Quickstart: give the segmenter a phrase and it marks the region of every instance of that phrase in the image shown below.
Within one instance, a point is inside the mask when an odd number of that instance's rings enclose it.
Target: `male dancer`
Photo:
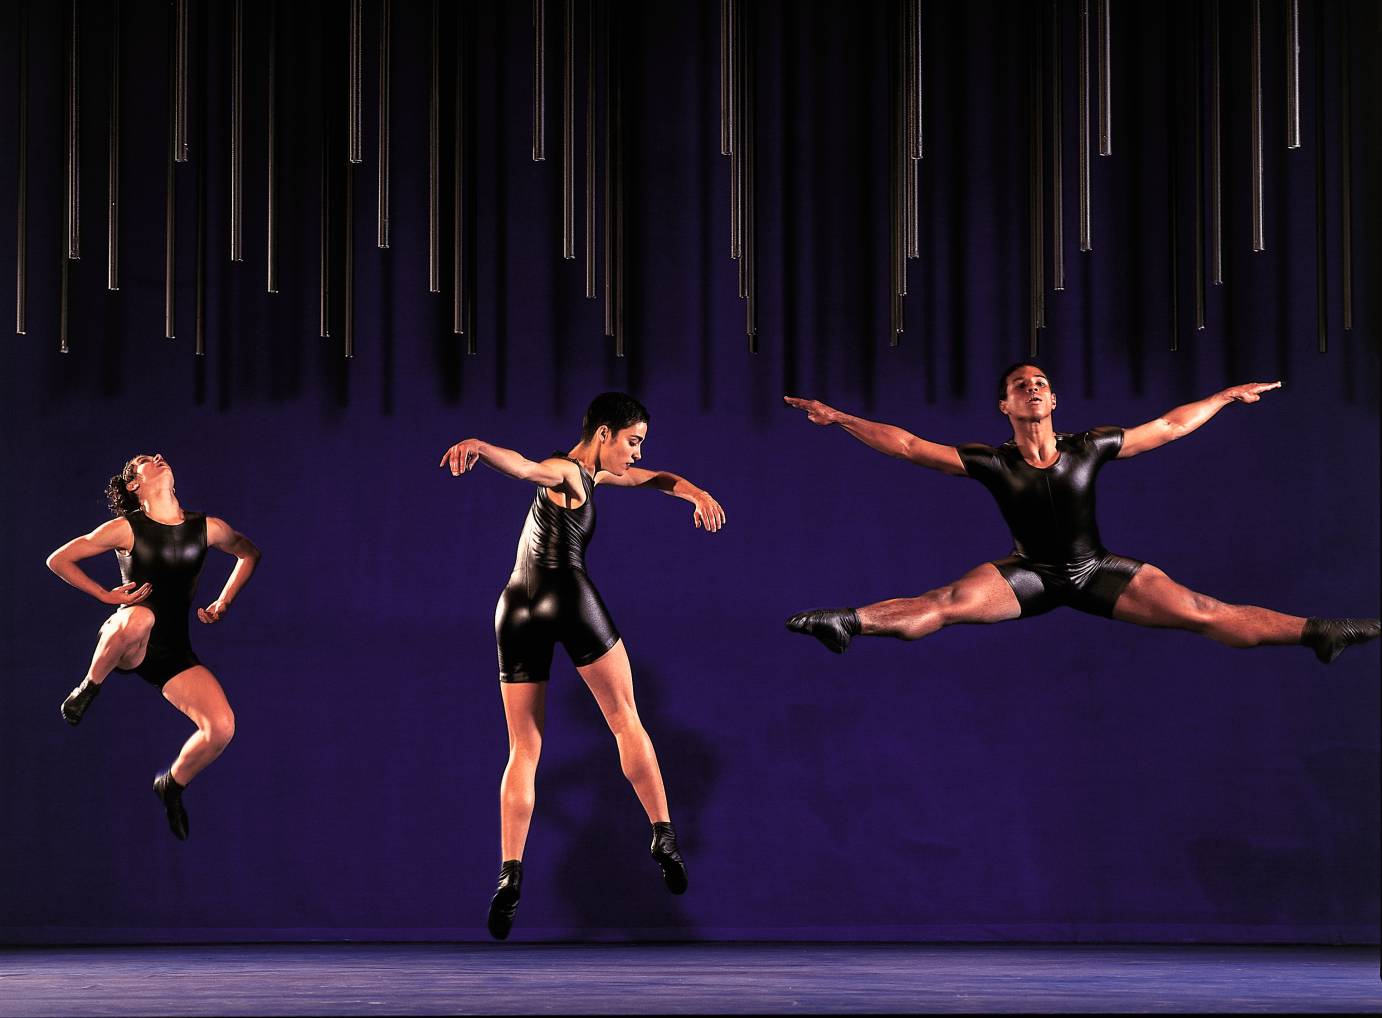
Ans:
[[[842,653],[856,634],[918,639],[957,623],[990,623],[1040,614],[1062,605],[1140,625],[1191,630],[1230,646],[1306,645],[1327,665],[1347,647],[1379,636],[1379,619],[1302,618],[1259,607],[1226,604],[1177,584],[1156,566],[1109,553],[1100,540],[1095,517],[1095,479],[1103,463],[1150,451],[1193,432],[1230,403],[1254,403],[1281,382],[1242,384],[1178,408],[1135,428],[1099,427],[1077,434],[1056,433],[1051,422],[1057,396],[1044,370],[1032,362],[1018,362],[1003,372],[998,386],[999,411],[1009,418],[1014,438],[997,448],[980,444],[945,446],[925,440],[899,428],[853,417],[814,400],[783,397],[817,425],[838,424],[867,446],[919,465],[980,481],[994,496],[1015,540],[1010,556],[978,566],[953,583],[914,597],[892,599],[858,608],[814,610],[792,616],[786,626],[796,632],[813,635],[834,652]]]

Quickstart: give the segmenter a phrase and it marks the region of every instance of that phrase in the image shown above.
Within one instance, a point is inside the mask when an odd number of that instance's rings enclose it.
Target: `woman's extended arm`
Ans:
[[[537,462],[528,459],[517,452],[476,439],[468,439],[455,444],[444,453],[439,466],[449,466],[454,477],[472,469],[478,461],[505,475],[546,487],[564,489],[574,496],[583,494],[579,479],[579,467],[566,461],[548,460]]]
[[[789,405],[804,411],[811,422],[823,426],[837,424],[858,440],[878,451],[929,468],[956,475],[965,475],[965,468],[955,447],[930,442],[896,426],[870,421],[844,413],[818,401],[784,396],[784,401]]]
[[[726,518],[724,510],[710,494],[679,475],[666,471],[656,471],[630,466],[622,476],[602,471],[597,476],[597,483],[628,487],[647,487],[681,498],[693,504],[693,520],[695,525],[712,533],[724,526]]]
[[[1174,408],[1153,421],[1125,430],[1121,448],[1116,458],[1127,458],[1159,447],[1189,434],[1208,421],[1224,407],[1233,402],[1254,403],[1260,400],[1262,393],[1280,387],[1282,382],[1255,382],[1231,387],[1201,400]]]
[[[46,563],[49,569],[70,585],[106,604],[119,605],[135,605],[148,597],[152,587],[147,583],[137,588],[132,581],[108,590],[90,578],[76,563],[103,553],[133,546],[133,535],[129,522],[122,517],[107,522],[90,533],[67,542],[49,555]]]
[[[207,517],[207,544],[234,556],[237,561],[219,597],[206,608],[197,610],[198,620],[208,624],[220,621],[225,612],[247,582],[254,571],[261,556],[259,549],[254,543],[217,517]]]

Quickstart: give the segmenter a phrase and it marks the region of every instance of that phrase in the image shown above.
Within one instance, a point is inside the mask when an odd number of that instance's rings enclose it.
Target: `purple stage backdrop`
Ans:
[[[643,464],[682,472],[723,502],[729,526],[713,537],[693,528],[687,502],[603,488],[589,567],[628,645],[642,715],[657,746],[693,883],[685,898],[668,897],[647,854],[648,829],[593,700],[559,653],[516,937],[1376,942],[1379,913],[1379,648],[1355,648],[1326,670],[1303,648],[1232,650],[1191,634],[1137,628],[1068,611],[993,627],[954,627],[918,643],[860,640],[841,658],[782,628],[794,610],[921,593],[1009,550],[1007,529],[983,488],[888,459],[781,406],[783,392],[812,396],[946,443],[1006,439],[992,393],[996,371],[1028,349],[1027,67],[1035,29],[1016,4],[923,5],[926,157],[920,167],[920,240],[900,347],[888,347],[889,4],[756,3],[759,354],[748,354],[729,243],[729,160],[720,155],[717,4],[623,5],[627,357],[616,358],[577,261],[560,257],[559,30],[549,52],[548,161],[531,161],[532,45],[527,4],[476,7],[470,76],[477,356],[450,330],[451,4],[442,4],[444,293],[427,293],[427,153],[430,5],[393,3],[392,247],[375,248],[376,10],[365,4],[364,163],[354,170],[354,359],[342,359],[347,5],[279,5],[280,293],[265,295],[265,4],[246,3],[245,262],[227,261],[229,3],[194,4],[192,68],[208,85],[191,109],[192,161],[177,168],[177,339],[162,333],[168,4],[122,4],[121,290],[104,289],[108,5],[82,4],[82,252],[70,269],[70,354],[58,353],[63,186],[63,11],[30,12],[28,327],[3,348],[3,663],[0,691],[0,940],[478,938],[498,861],[497,785],[506,754],[491,623],[531,491],[486,469],[456,480],[436,465],[448,445],[474,435],[538,456],[574,443],[583,406],[596,391],[627,388],[653,412]],[[1065,292],[1047,294],[1041,357],[1060,395],[1059,428],[1136,424],[1235,382],[1283,379],[1255,406],[1231,406],[1186,442],[1105,468],[1099,490],[1104,541],[1215,597],[1303,614],[1376,615],[1379,608],[1379,16],[1376,4],[1352,3],[1353,329],[1342,329],[1340,246],[1338,3],[1325,10],[1329,351],[1316,351],[1314,5],[1302,4],[1303,149],[1284,147],[1284,4],[1264,4],[1265,252],[1250,251],[1247,6],[1224,4],[1224,287],[1208,287],[1206,330],[1194,329],[1194,5],[1113,5],[1113,155],[1092,165],[1093,253],[1077,250],[1074,4],[1065,3]],[[223,625],[193,628],[197,651],[222,680],[239,720],[235,743],[188,791],[192,840],[175,843],[148,787],[190,728],[147,684],[117,675],[79,729],[64,726],[56,707],[82,675],[106,610],[45,571],[47,552],[104,520],[103,482],[138,451],[171,460],[184,506],[222,516],[262,546],[262,566]],[[332,339],[317,335],[318,158],[324,128],[337,134]],[[198,159],[207,174],[206,357],[194,357]],[[1177,148],[1178,352],[1171,352],[1166,166]],[[211,553],[200,603],[213,599],[231,560]],[[18,35],[7,13],[0,53],[13,81]],[[18,131],[14,102],[0,109],[6,151]],[[16,194],[16,165],[0,160],[0,195]],[[102,583],[117,583],[114,558],[88,563]],[[15,246],[4,243],[0,278],[14,279]]]

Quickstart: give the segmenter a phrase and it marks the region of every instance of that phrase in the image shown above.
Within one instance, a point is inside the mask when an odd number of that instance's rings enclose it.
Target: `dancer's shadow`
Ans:
[[[589,690],[578,680],[573,683],[553,683],[552,692],[563,700],[556,709],[584,729],[582,750],[538,774],[544,804],[542,822],[559,830],[563,856],[555,867],[560,895],[565,901],[574,925],[586,930],[627,930],[632,938],[639,932],[692,940],[696,934],[684,897],[670,895],[649,852],[651,830],[636,797],[620,770],[615,743]],[[699,819],[712,795],[720,769],[709,740],[700,733],[677,723],[674,711],[666,707],[667,691],[655,670],[642,662],[633,662],[638,711],[654,743],[691,881],[689,894],[696,894]]]

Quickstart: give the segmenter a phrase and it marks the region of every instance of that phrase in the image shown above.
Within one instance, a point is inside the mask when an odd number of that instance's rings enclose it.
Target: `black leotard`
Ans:
[[[620,639],[597,590],[585,572],[584,552],[595,530],[594,483],[582,467],[580,471],[585,498],[578,508],[567,509],[555,504],[541,486],[535,493],[518,546],[514,570],[496,605],[495,624],[501,682],[547,682],[555,642],[560,641],[577,667],[596,661]]]
[[[123,583],[151,584],[151,594],[139,605],[151,610],[155,617],[144,660],[133,669],[116,669],[137,674],[161,689],[174,675],[201,663],[189,644],[188,619],[207,549],[207,530],[205,514],[185,511],[183,523],[168,525],[149,519],[141,509],[126,516],[134,536],[130,551],[116,550]]]
[[[1110,616],[1116,600],[1143,562],[1108,553],[1100,540],[1095,514],[1095,480],[1101,466],[1119,454],[1124,432],[1118,427],[1099,427],[1077,435],[1057,433],[1058,461],[1048,468],[1036,468],[1027,463],[1013,440],[996,448],[980,444],[966,444],[957,449],[968,475],[983,484],[994,496],[1015,540],[1012,555],[994,562],[1016,593],[1025,618],[1064,604],[1094,614]]]

